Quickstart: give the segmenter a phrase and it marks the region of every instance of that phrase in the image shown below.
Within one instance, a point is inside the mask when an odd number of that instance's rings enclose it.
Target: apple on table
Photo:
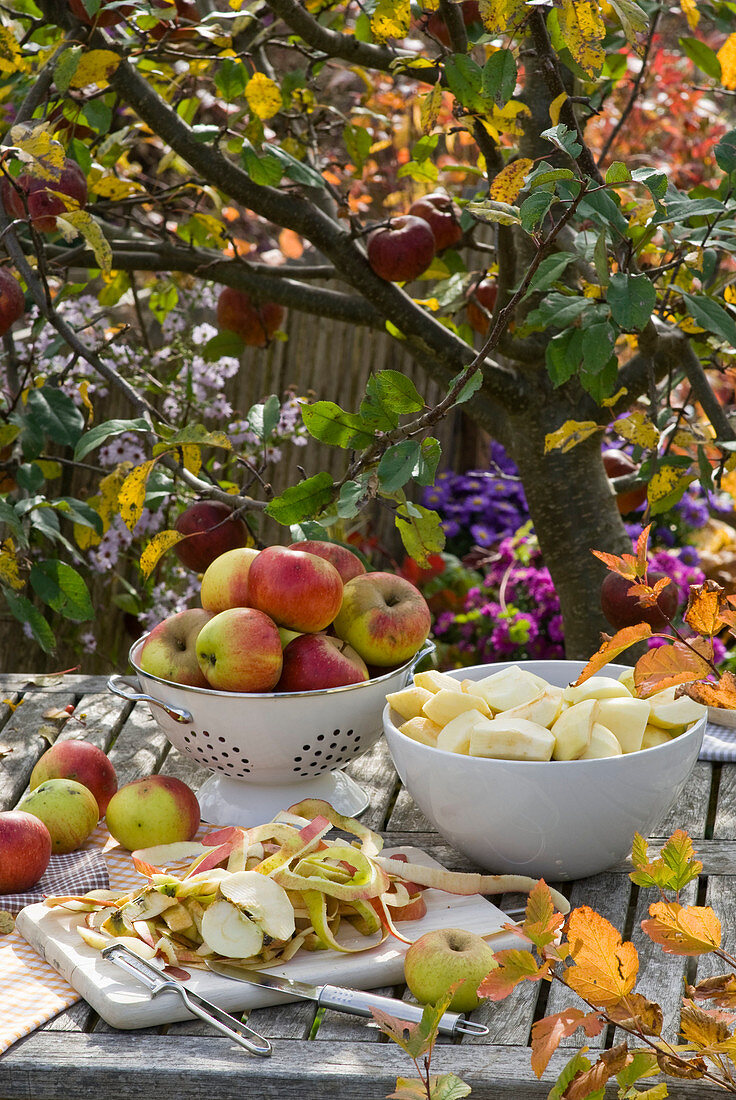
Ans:
[[[187,686],[203,688],[208,686],[208,682],[200,666],[195,645],[200,632],[213,617],[213,613],[201,608],[191,608],[169,617],[154,627],[145,639],[138,658],[142,671],[165,680]]]
[[[156,774],[133,781],[121,787],[111,800],[107,809],[106,822],[110,835],[131,852],[141,848],[192,840],[200,824],[200,807],[195,794],[187,784],[175,777]]]
[[[283,652],[283,670],[276,688],[277,692],[295,692],[334,688],[367,681],[369,677],[368,669],[362,658],[345,642],[338,638],[322,634],[306,634],[301,634],[286,645]]]
[[[208,685],[216,690],[243,692],[267,692],[274,689],[281,675],[283,660],[281,639],[276,624],[268,615],[257,609],[237,607],[223,611],[212,617],[201,629],[196,639],[196,653],[200,669]]]
[[[249,607],[249,596],[248,579],[251,565],[260,552],[253,548],[243,546],[229,550],[216,557],[207,568],[201,581],[200,597],[203,608],[215,613],[235,607]]]
[[[444,928],[427,932],[410,946],[405,957],[404,966],[406,985],[421,1004],[433,1004],[440,1000],[455,983],[461,983],[455,991],[449,1004],[450,1011],[465,1013],[479,1006],[478,986],[497,965],[492,948],[479,934],[457,928]]]
[[[29,782],[29,787],[31,791],[50,779],[70,779],[81,784],[89,789],[97,801],[100,817],[104,816],[108,804],[118,787],[116,771],[112,763],[104,752],[92,743],[75,739],[56,741],[39,759],[32,770]]]
[[[306,540],[290,544],[288,549],[297,550],[316,555],[330,562],[338,570],[344,584],[355,576],[361,575],[366,572],[365,566],[358,556],[348,548],[338,543],[322,540]]]
[[[41,878],[48,865],[52,850],[52,840],[47,826],[35,815],[21,810],[0,812],[0,895],[28,890]]]
[[[52,852],[56,854],[66,854],[77,850],[89,837],[97,825],[100,815],[97,800],[88,788],[73,780],[61,778],[47,780],[25,795],[17,808],[38,817],[46,826],[51,836]]]

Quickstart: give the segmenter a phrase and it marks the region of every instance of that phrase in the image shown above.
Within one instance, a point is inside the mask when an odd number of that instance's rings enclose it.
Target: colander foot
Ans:
[[[213,774],[197,793],[203,820],[217,826],[235,825],[250,827],[270,821],[280,811],[305,798],[317,798],[327,800],[339,813],[349,816],[357,816],[368,807],[369,799],[364,790],[343,771],[337,770],[290,784],[274,786],[258,785],[232,779],[220,773]]]

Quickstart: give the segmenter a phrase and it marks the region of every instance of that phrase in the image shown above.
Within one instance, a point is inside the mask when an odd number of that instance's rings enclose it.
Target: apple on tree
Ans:
[[[367,666],[361,657],[344,641],[327,635],[306,633],[300,635],[286,645],[283,652],[283,670],[276,688],[277,692],[298,692],[334,688],[367,681],[369,677]]]
[[[623,451],[613,448],[603,452],[602,457],[604,468],[608,477],[612,479],[637,472],[638,468],[631,457]],[[642,485],[627,491],[616,494],[616,501],[619,512],[624,515],[637,509],[644,504],[647,498],[647,485]]]
[[[280,304],[268,301],[260,302],[254,301],[247,292],[231,287],[224,287],[219,296],[217,306],[217,320],[221,329],[233,332],[240,336],[246,345],[265,348],[282,323],[285,310]]]
[[[434,236],[436,252],[440,252],[455,245],[461,240],[463,233],[459,220],[459,210],[448,195],[441,192],[435,192],[427,195],[413,202],[409,208],[409,215],[416,216],[424,219],[429,225]]]
[[[469,324],[473,330],[483,336],[488,334],[490,327],[490,316],[494,309],[497,297],[497,282],[492,279],[486,278],[479,282],[467,300],[466,309]]]
[[[213,617],[212,612],[199,608],[191,608],[173,615],[156,625],[145,639],[139,655],[140,668],[145,672],[171,682],[193,687],[208,687],[208,682],[199,665],[196,648],[197,639],[201,630]]]
[[[28,890],[41,878],[48,865],[52,850],[52,842],[48,828],[39,818],[30,813],[20,810],[0,812],[0,895]]]
[[[666,585],[658,595],[656,605],[646,606],[639,602],[639,598],[629,593],[631,586],[636,583],[613,571],[609,571],[605,577],[601,586],[601,607],[606,618],[616,631],[640,623],[647,623],[655,630],[664,630],[677,612],[679,604],[677,589],[673,581]],[[646,583],[652,586],[667,575],[656,571],[650,571],[647,575]]]
[[[195,794],[189,786],[177,778],[157,774],[130,782],[119,789],[108,805],[106,819],[108,830],[115,840],[131,851],[141,848],[192,840],[200,824],[200,807]]]
[[[425,26],[426,31],[441,42],[445,46],[449,48],[451,44],[450,35],[446,24],[439,11],[433,11],[427,20]],[[479,0],[461,0],[459,6],[464,24],[466,28],[479,24],[482,30],[482,24],[479,5]]]
[[[461,983],[455,991],[449,1004],[450,1011],[465,1013],[479,1006],[478,986],[497,965],[492,947],[478,934],[457,928],[444,928],[427,932],[410,946],[405,957],[404,966],[406,985],[421,1004],[433,1004],[442,998],[455,983]]]
[[[86,841],[95,828],[99,819],[99,808],[96,798],[88,788],[73,780],[61,778],[47,780],[25,795],[18,808],[39,818],[46,826],[51,837],[52,850],[53,854],[66,854],[76,850]]]
[[[277,625],[301,632],[318,632],[330,625],[340,609],[343,597],[343,583],[339,572],[330,562],[314,554],[279,546],[270,546],[261,551],[251,565],[248,577],[248,596],[250,605],[268,615]]]
[[[31,791],[49,779],[70,779],[81,784],[89,789],[97,801],[100,817],[104,816],[108,803],[117,790],[117,776],[113,765],[105,753],[94,744],[76,739],[56,741],[38,760],[31,773],[29,785]]]
[[[216,613],[236,607],[249,607],[248,580],[250,567],[260,551],[247,547],[238,547],[219,555],[207,568],[201,581],[200,598],[204,609]]]
[[[107,3],[103,0],[98,4],[90,3],[90,8],[96,8],[93,14],[89,13],[83,0],[68,0],[70,12],[80,21],[90,26],[99,27],[109,27],[120,23],[130,13],[131,8],[125,5]]]
[[[431,615],[425,599],[415,586],[403,578],[387,572],[372,572],[354,578],[344,586],[342,605],[333,623],[333,628],[338,637],[348,642],[368,664],[384,668],[402,664],[414,656],[428,636],[431,626]]]
[[[0,335],[4,335],[18,319],[25,314],[25,297],[21,285],[8,269],[3,267],[0,271]]]
[[[204,573],[216,558],[232,549],[246,546],[249,538],[248,528],[240,516],[233,514],[233,509],[225,503],[218,501],[202,500],[189,505],[177,518],[175,530],[184,537],[175,545],[174,550],[180,562],[197,573]]]
[[[390,282],[402,282],[414,280],[429,267],[434,257],[436,248],[434,234],[429,224],[422,218],[407,214],[392,219],[387,225],[379,226],[368,235],[367,250],[369,263],[375,274]]]
[[[217,690],[241,692],[267,692],[272,690],[280,678],[283,661],[281,640],[275,622],[261,611],[253,608],[236,607],[221,612],[210,619],[199,633],[196,643],[197,660],[208,685]]]
[[[305,540],[290,544],[289,549],[296,550],[317,555],[330,562],[338,571],[344,583],[356,576],[365,573],[366,569],[359,557],[351,550],[339,543],[322,540]]]
[[[87,202],[87,179],[80,166],[70,158],[66,158],[59,177],[51,180],[38,178],[24,173],[13,184],[7,177],[3,178],[1,189],[3,204],[10,217],[24,219],[28,216],[34,228],[40,232],[53,232],[56,227],[57,216],[63,216],[66,211],[84,208]]]

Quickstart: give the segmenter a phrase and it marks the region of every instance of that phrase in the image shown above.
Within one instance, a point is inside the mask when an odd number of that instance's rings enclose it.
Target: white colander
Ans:
[[[143,671],[138,661],[145,635],[132,645],[128,658],[136,673],[141,690],[120,675],[108,679],[109,690],[130,701],[146,701],[161,730],[178,750],[214,773],[198,792],[203,819],[214,824],[255,825],[271,819],[275,813],[306,797],[325,798],[340,812],[354,817],[369,805],[365,791],[340,769],[371,748],[382,734],[382,715],[386,694],[405,687],[417,662],[435,647],[429,642],[407,663],[365,683],[323,690],[288,693],[235,693],[175,684]]]

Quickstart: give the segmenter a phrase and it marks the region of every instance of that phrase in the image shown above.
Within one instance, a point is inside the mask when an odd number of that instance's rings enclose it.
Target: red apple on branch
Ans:
[[[52,848],[51,836],[47,827],[38,817],[21,810],[0,812],[0,895],[28,890],[41,878],[48,865]]]
[[[359,557],[345,546],[334,542],[319,540],[306,540],[290,544],[289,549],[297,550],[308,553],[314,554],[330,562],[338,571],[344,583],[356,576],[366,572],[365,567]]]
[[[466,306],[468,321],[474,331],[483,336],[487,335],[490,328],[490,316],[495,306],[497,295],[497,285],[495,280],[486,278],[477,285],[469,298]]]
[[[602,457],[604,468],[609,479],[636,473],[639,469],[631,457],[623,451],[613,448],[603,452]],[[626,514],[639,508],[647,500],[647,486],[643,485],[621,493],[616,493],[616,500],[620,514]]]
[[[254,301],[247,292],[230,287],[224,287],[219,296],[217,307],[217,320],[221,329],[233,332],[240,336],[246,345],[265,348],[282,322],[285,310],[280,304],[268,301],[260,302]]]
[[[120,23],[131,11],[130,7],[123,5],[112,7],[103,1],[94,15],[90,15],[87,11],[82,0],[69,0],[69,9],[78,20],[88,25],[98,27],[109,27]]]
[[[333,620],[340,609],[343,595],[343,582],[337,569],[328,561],[314,554],[279,546],[271,546],[261,551],[251,566],[248,578],[249,604],[270,616],[277,625],[301,632],[318,632],[327,627]]]
[[[275,687],[281,674],[283,660],[281,640],[276,625],[270,617],[257,609],[237,607],[219,613],[210,619],[198,634],[196,650],[200,668],[209,685],[216,690],[243,692],[269,692]]]
[[[25,297],[21,285],[7,268],[0,268],[0,335],[4,335],[18,319],[25,314]]]
[[[428,636],[431,626],[431,615],[425,599],[415,586],[403,578],[387,572],[373,572],[354,578],[344,586],[342,606],[333,624],[336,635],[348,642],[368,664],[385,668],[404,663],[416,653]]]
[[[196,649],[196,642],[201,629],[214,617],[211,612],[198,608],[192,608],[169,617],[156,625],[146,638],[140,651],[139,662],[143,671],[167,681],[200,688],[207,687],[208,683],[199,665]]]
[[[249,538],[248,529],[241,516],[233,514],[233,509],[222,501],[202,500],[189,505],[179,516],[175,525],[175,530],[185,537],[175,545],[174,550],[181,563],[196,572],[203,573],[217,557],[234,548],[246,546]]]
[[[425,26],[426,31],[448,48],[451,44],[449,32],[446,24],[439,11],[433,11],[427,20]],[[469,27],[475,24],[481,24],[481,19],[479,7],[479,0],[462,0],[459,5],[465,27]]]
[[[386,281],[401,282],[414,280],[429,267],[435,254],[435,237],[429,224],[422,218],[407,214],[393,219],[389,223],[373,230],[368,236],[367,251],[369,263],[375,273]]]
[[[641,604],[637,596],[630,594],[631,585],[639,582],[633,582],[613,571],[609,571],[604,579],[601,588],[601,607],[606,618],[615,630],[640,623],[649,623],[653,630],[663,631],[677,612],[679,604],[677,588],[672,581],[662,589],[657,598],[657,604],[648,607]],[[652,586],[667,574],[654,571],[648,571],[646,583]]]
[[[364,682],[370,677],[367,666],[360,656],[343,640],[322,634],[301,634],[285,646],[283,653],[283,671],[276,688],[277,692],[296,692],[334,688]]]
[[[52,179],[42,179],[26,174],[21,175],[16,182],[18,190],[6,177],[2,183],[2,194],[3,204],[9,216],[23,219],[29,217],[34,228],[40,232],[52,232],[56,227],[57,216],[63,216],[66,211],[84,208],[87,201],[87,183],[85,174],[76,162],[67,157],[59,177]]]
[[[108,803],[117,790],[117,776],[113,765],[105,753],[92,743],[74,739],[69,739],[55,742],[38,760],[31,773],[29,786],[32,791],[46,780],[60,778],[73,780],[88,788],[94,796],[98,804],[100,817],[104,816]]]
[[[436,251],[439,252],[458,243],[464,235],[459,220],[459,211],[449,196],[440,192],[427,195],[416,201],[409,208],[408,214],[422,218],[428,223],[434,235]]]

